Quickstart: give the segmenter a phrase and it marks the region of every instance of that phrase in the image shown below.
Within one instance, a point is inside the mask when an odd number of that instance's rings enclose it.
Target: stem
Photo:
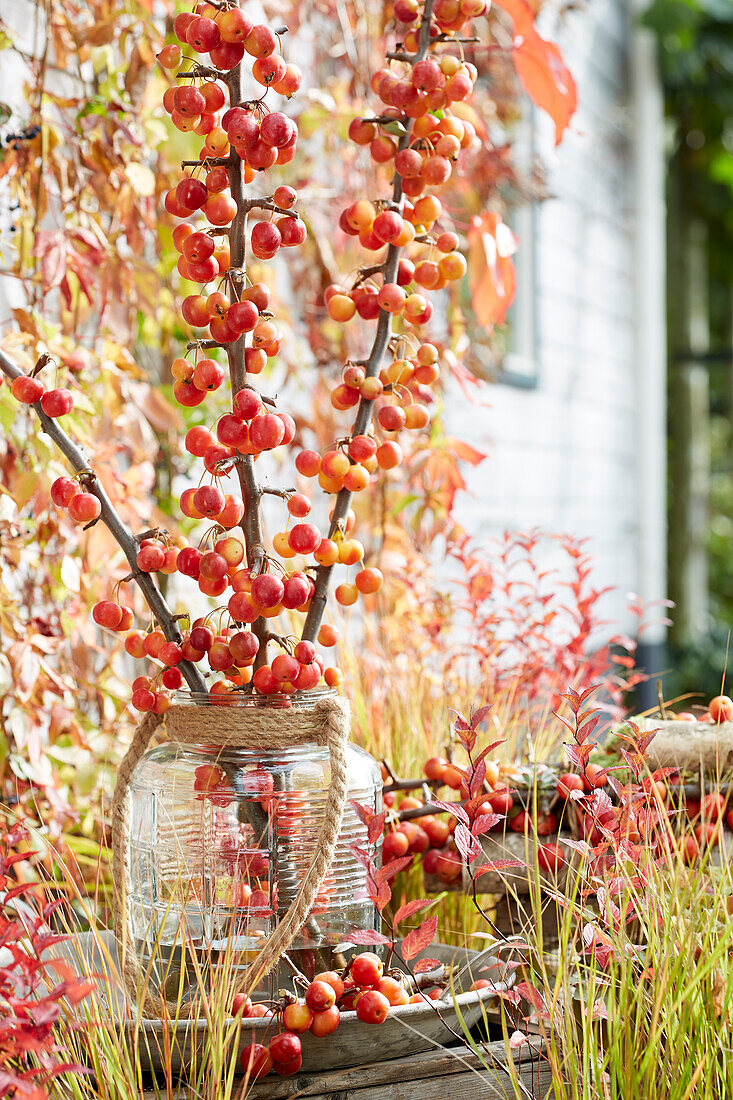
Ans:
[[[319,566],[316,575],[316,588],[310,604],[302,636],[305,640],[314,641],[318,632],[326,606],[331,575],[333,566]],[[374,340],[365,368],[365,377],[371,377],[378,374],[392,331],[392,315],[381,309]],[[417,52],[408,58],[413,64],[425,58],[431,43],[430,30],[433,0],[426,0],[423,11]],[[329,532],[329,538],[344,524],[350,508],[353,494],[348,489],[341,489],[337,495]],[[374,402],[362,398],[358,407],[351,436],[366,434],[371,423]],[[384,283],[395,281],[401,248],[389,244],[387,255],[381,269]],[[393,185],[392,208],[403,210],[402,177],[396,172]],[[399,140],[399,150],[407,148],[411,139],[407,131]]]
[[[256,480],[253,456],[243,455],[236,465],[244,508],[244,513],[240,526],[244,536],[249,568],[260,572],[265,562],[265,554],[260,515],[261,490]],[[231,162],[227,168],[232,196],[237,206],[237,213],[230,227],[230,267],[244,270],[246,229],[249,206],[244,197],[244,177],[242,160],[232,151]],[[226,347],[233,400],[238,392],[248,385],[245,364],[245,338],[244,334]],[[250,627],[261,643],[255,660],[255,669],[267,663],[267,621],[260,616]],[[231,108],[240,105],[242,101],[241,76],[241,63],[224,77],[229,91]]]
[[[56,421],[45,414],[39,401],[33,407],[43,430],[52,440],[70,463],[76,472],[85,474],[85,488],[99,500],[101,507],[100,517],[122,550],[129,564],[132,578],[136,582],[152,612],[169,641],[181,643],[181,635],[174,616],[151,575],[140,570],[137,565],[138,542],[120,518],[82,449],[66,434]],[[181,661],[178,666],[192,691],[207,693],[208,689],[200,671],[191,662]],[[24,376],[24,372],[0,349],[0,370],[10,379]]]

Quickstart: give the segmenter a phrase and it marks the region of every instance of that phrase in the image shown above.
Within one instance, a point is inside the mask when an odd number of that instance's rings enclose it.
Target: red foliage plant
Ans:
[[[50,932],[48,922],[53,913],[63,902],[59,900],[43,905],[30,883],[16,881],[12,869],[30,857],[27,851],[16,849],[27,840],[27,831],[20,825],[0,836],[0,1095],[26,1100],[46,1100],[50,1083],[61,1074],[86,1072],[81,1066],[65,1061],[63,1046],[58,1043],[57,1021],[65,1015],[65,1026],[73,1026],[68,1017],[68,1009],[88,996],[94,986],[90,979],[76,976],[70,966],[59,959],[44,959],[44,953],[67,937]]]

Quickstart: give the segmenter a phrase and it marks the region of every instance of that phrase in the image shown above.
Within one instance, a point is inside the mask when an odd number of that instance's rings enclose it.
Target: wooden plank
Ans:
[[[305,1100],[413,1100],[419,1090],[420,1100],[507,1100],[513,1100],[516,1094],[507,1075],[496,1068],[485,1069],[478,1058],[464,1046],[451,1049],[443,1048],[399,1059],[336,1070],[321,1074],[309,1073],[283,1079],[272,1075],[251,1086],[247,1094],[248,1100],[285,1100],[301,1096]],[[547,1063],[536,1054],[525,1054],[515,1062],[519,1078],[534,1100],[545,1100],[551,1092],[551,1076]],[[488,1045],[488,1052],[503,1063],[507,1061],[504,1042],[495,1042]],[[155,1092],[144,1092],[143,1100],[157,1100]]]
[[[506,1100],[516,1095],[506,1074],[495,1068],[484,1069],[479,1059],[466,1048],[458,1047],[413,1055],[402,1059],[374,1063],[321,1074],[301,1074],[289,1079],[268,1078],[254,1085],[248,1096],[255,1100],[285,1100],[296,1095],[308,1100],[414,1100],[416,1088],[420,1090],[421,1100],[444,1100],[449,1096],[454,1100]],[[551,1085],[546,1065],[540,1065],[538,1058],[525,1056],[517,1065],[520,1078],[533,1097],[544,1097]],[[489,1044],[488,1052],[503,1063],[507,1061],[503,1042]]]

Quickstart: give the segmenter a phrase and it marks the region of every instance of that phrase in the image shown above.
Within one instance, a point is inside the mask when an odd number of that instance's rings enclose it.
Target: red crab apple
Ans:
[[[566,859],[562,847],[558,844],[551,843],[538,846],[537,855],[539,867],[544,871],[553,872],[557,871],[562,865],[566,863]]]

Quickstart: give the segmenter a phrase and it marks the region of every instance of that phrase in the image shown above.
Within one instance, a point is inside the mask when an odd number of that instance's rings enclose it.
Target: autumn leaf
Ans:
[[[517,240],[507,225],[502,222],[498,214],[493,212],[486,212],[472,218],[468,234],[469,249],[468,262],[469,285],[472,303],[478,324],[490,328],[505,321],[507,312],[514,299],[516,288],[516,277],[514,264],[511,258],[517,247]]]
[[[525,0],[497,0],[499,6],[507,12],[514,24],[514,43],[513,58],[516,70],[523,87],[534,103],[549,114],[555,125],[555,143],[559,143],[577,107],[577,88],[558,47],[542,38],[535,28],[533,12]]]
[[[433,942],[437,930],[438,916],[434,915],[421,924],[418,928],[409,932],[400,945],[400,953],[404,960],[408,962]]]
[[[346,938],[347,942],[360,946],[371,946],[386,945],[391,943],[390,939],[374,929],[365,929],[351,932]]]
[[[425,908],[435,903],[428,899],[413,899],[413,900],[399,907],[393,919],[393,925],[396,926],[402,921],[406,919]]]

